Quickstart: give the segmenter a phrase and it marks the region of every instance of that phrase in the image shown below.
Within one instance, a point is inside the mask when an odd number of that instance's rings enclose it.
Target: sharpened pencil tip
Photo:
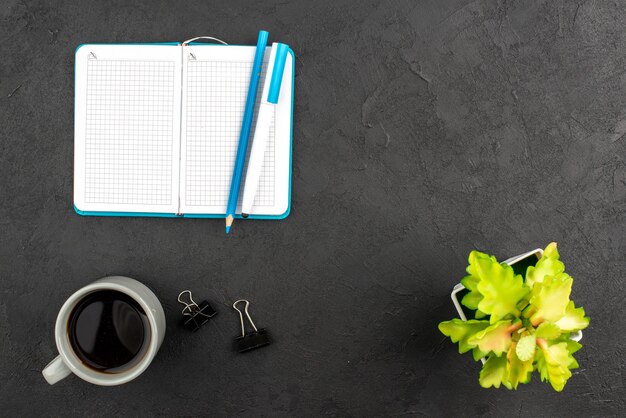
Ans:
[[[234,220],[234,219],[233,215],[229,215],[225,218],[226,234],[230,233],[229,232],[231,227]]]

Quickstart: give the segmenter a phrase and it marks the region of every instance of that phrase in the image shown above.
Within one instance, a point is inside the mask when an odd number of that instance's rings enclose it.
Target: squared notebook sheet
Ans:
[[[76,51],[76,93],[74,203],[79,214],[102,215],[221,216],[225,212],[254,54],[254,47],[210,45],[83,45]],[[252,213],[259,218],[282,218],[288,214],[290,195],[293,79],[293,54],[289,55],[285,69],[279,102],[276,108],[258,191]],[[267,47],[261,80],[265,72],[270,51]],[[261,81],[257,98],[258,104],[263,86]]]

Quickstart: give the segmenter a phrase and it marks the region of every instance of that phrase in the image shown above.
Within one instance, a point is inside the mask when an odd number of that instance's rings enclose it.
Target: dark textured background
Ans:
[[[626,393],[624,274],[626,183],[626,3],[617,1],[302,1],[298,2],[202,1],[59,1],[1,0],[0,17],[0,415],[128,415],[454,416],[606,416],[624,414]],[[214,35],[232,43],[253,44],[260,27],[269,30],[272,39],[289,43],[296,54],[292,215],[282,222],[237,222],[232,236],[224,236],[222,220],[79,217],[72,209],[74,47],[81,43],[180,41],[198,35]],[[573,297],[593,318],[577,357],[581,366],[560,395],[538,380],[513,392],[479,388],[478,365],[442,338],[435,325],[454,314],[448,293],[464,272],[467,252],[476,247],[504,258],[545,244],[558,240],[562,256],[575,280]],[[64,299],[81,286],[107,274],[125,274],[147,283],[163,301],[169,323],[165,341],[152,366],[137,380],[117,388],[95,387],[72,376],[51,388],[39,372],[56,354],[53,336],[55,316]],[[271,346],[244,356],[231,351],[231,340],[238,332],[238,318],[228,305],[238,297],[250,298],[256,324],[270,328],[277,341]],[[196,335],[178,328],[180,309],[174,298],[184,287],[219,306],[220,316]]]

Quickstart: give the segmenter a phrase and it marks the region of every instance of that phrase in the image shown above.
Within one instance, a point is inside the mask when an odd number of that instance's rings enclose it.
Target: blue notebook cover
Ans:
[[[287,81],[291,82],[290,112],[289,123],[289,151],[288,174],[288,187],[287,208],[284,213],[276,215],[269,215],[251,214],[247,219],[254,219],[277,220],[286,218],[289,214],[291,209],[292,160],[293,146],[293,111],[295,68],[295,55],[290,48],[289,53],[291,56],[291,79]],[[141,212],[109,211],[81,210],[74,203],[74,210],[79,214],[85,216],[124,216],[157,217],[182,218],[223,218],[225,214],[213,213],[209,214],[189,213],[175,214],[177,213],[147,212]],[[120,45],[132,45],[137,46],[146,45],[150,46],[155,45],[180,47],[182,43],[174,42],[167,43],[131,44],[85,44],[79,45],[76,49],[76,54],[82,48],[89,45],[109,45],[113,46]],[[209,44],[197,42],[187,44],[191,46],[200,46],[209,45],[215,47],[228,48],[234,45],[223,45]],[[78,101],[77,98],[79,93],[77,87],[75,90],[75,105]],[[75,79],[77,68],[75,61]],[[235,218],[242,218],[239,214]],[[76,181],[76,172],[75,174],[75,183]],[[75,114],[77,114],[75,107]]]

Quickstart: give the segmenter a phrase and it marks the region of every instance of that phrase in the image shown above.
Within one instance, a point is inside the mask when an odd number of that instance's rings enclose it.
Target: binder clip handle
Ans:
[[[233,303],[233,308],[239,313],[241,326],[241,333],[243,338],[245,335],[245,327],[243,315],[241,311],[236,305],[241,302],[245,302],[245,309],[244,307],[245,314],[251,326],[253,327],[254,331],[258,331],[258,330],[253,321],[249,313],[248,309],[250,304],[249,301],[245,300],[238,300]]]
[[[178,296],[177,301],[185,306],[182,311],[183,316],[189,315],[193,315],[194,311],[199,309],[198,304],[193,300],[191,290],[185,290],[180,292]],[[184,295],[188,295],[187,296],[188,301],[185,301]]]

